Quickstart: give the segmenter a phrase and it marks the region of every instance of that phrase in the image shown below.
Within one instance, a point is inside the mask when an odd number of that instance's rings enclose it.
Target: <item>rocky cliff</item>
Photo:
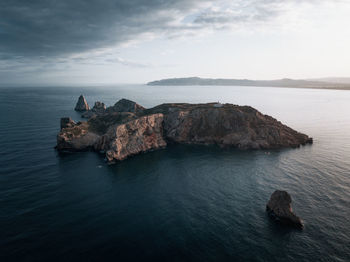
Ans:
[[[198,144],[209,145],[213,144],[225,147],[234,147],[242,149],[266,149],[296,147],[312,142],[311,138],[288,127],[270,116],[264,115],[252,107],[213,103],[203,104],[163,104],[150,109],[146,109],[136,103],[126,99],[122,99],[113,106],[95,113],[88,121],[75,123],[68,118],[61,119],[62,128],[57,138],[57,149],[72,151],[93,150],[105,153],[108,161],[122,160],[132,155],[164,147],[169,143]]]

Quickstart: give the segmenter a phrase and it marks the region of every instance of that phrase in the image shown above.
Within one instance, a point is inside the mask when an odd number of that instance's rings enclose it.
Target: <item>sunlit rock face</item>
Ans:
[[[101,139],[103,142],[101,148],[99,143],[95,145],[97,150],[101,149],[106,150],[106,157],[108,161],[118,160],[122,160],[130,156],[151,150],[163,148],[167,145],[163,135],[163,114],[153,114],[140,117],[136,119],[120,125],[110,128],[106,134]]]
[[[62,129],[57,138],[57,150],[63,150],[74,151],[93,150],[105,153],[107,161],[112,162],[116,160],[120,161],[130,156],[140,153],[165,147],[170,143],[217,145],[224,147],[234,147],[242,149],[262,149],[293,148],[313,142],[311,138],[290,128],[273,118],[263,114],[251,107],[226,104],[209,103],[205,104],[163,104],[150,109],[146,109],[133,101],[122,99],[113,106],[105,109],[104,104],[100,102],[96,102],[93,110],[87,111],[97,113],[86,122],[75,123],[66,118],[61,120]]]

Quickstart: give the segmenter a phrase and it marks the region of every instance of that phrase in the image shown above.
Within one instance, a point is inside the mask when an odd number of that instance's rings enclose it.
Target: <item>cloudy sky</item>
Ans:
[[[0,0],[0,84],[89,84],[142,83],[160,78],[194,76],[224,78],[274,79],[287,77],[292,78],[313,78],[335,76],[350,76],[350,14],[350,0],[224,0],[210,1],[200,0],[21,0]]]

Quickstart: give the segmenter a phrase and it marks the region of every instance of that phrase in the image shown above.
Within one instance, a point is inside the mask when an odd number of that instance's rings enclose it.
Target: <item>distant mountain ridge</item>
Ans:
[[[339,89],[350,90],[350,83],[338,82],[329,82],[318,80],[298,80],[290,79],[286,78],[277,80],[260,80],[238,79],[217,79],[194,77],[189,77],[187,78],[172,78],[154,81],[147,83],[147,85],[154,86],[177,86],[198,85],[202,85],[237,86],[252,86],[275,87],[280,87],[303,88],[333,89]]]
[[[350,84],[350,77],[328,77],[324,78],[320,78],[308,79],[305,80],[312,81],[318,81],[332,83],[333,83]]]

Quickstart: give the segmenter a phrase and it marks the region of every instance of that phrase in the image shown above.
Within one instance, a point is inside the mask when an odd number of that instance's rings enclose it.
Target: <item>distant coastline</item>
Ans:
[[[291,79],[265,80],[234,79],[217,79],[194,77],[190,77],[186,78],[173,78],[158,80],[147,83],[147,85],[152,86],[192,86],[196,85],[201,86],[240,86],[275,87],[298,88],[325,89],[344,90],[350,90],[350,82],[348,83],[332,82],[332,79],[328,78],[327,77],[327,81],[321,79],[319,80],[297,80]]]

